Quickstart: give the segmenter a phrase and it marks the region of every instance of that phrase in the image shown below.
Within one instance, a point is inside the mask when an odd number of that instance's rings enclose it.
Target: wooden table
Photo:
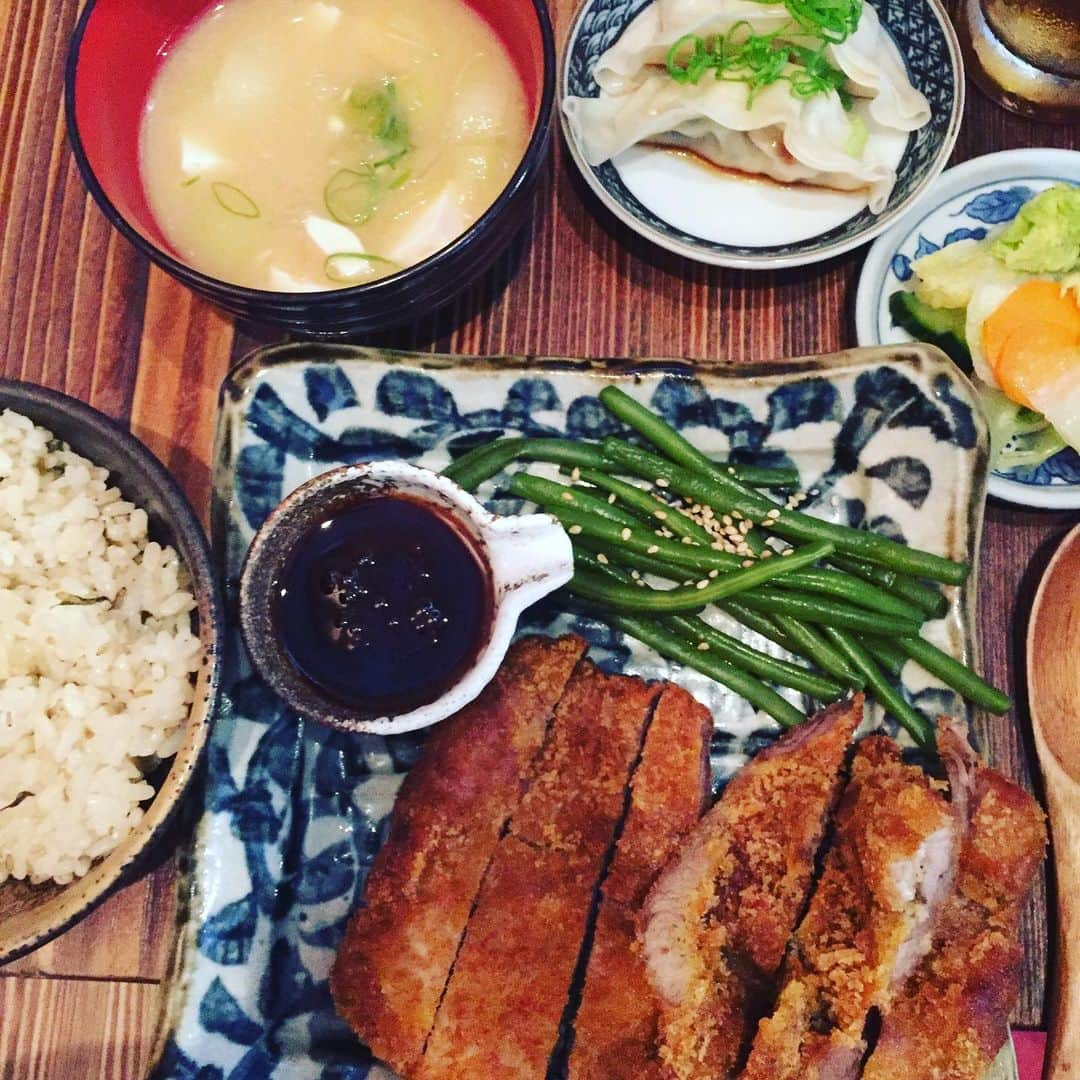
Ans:
[[[209,489],[208,465],[219,382],[229,366],[252,346],[280,338],[274,329],[235,323],[154,268],[111,228],[85,193],[64,137],[62,79],[67,43],[79,9],[75,0],[0,0],[0,373],[64,390],[127,422],[177,476],[198,508],[206,511]],[[863,251],[793,272],[751,273],[705,268],[650,246],[627,232],[589,194],[556,140],[551,167],[537,195],[533,221],[494,270],[449,309],[377,341],[382,345],[459,353],[514,353],[604,357],[652,355],[748,361],[834,350],[855,344],[852,307]],[[124,889],[65,936],[0,971],[0,1076],[5,1078],[138,1077],[145,1073],[149,1036],[174,927],[174,866],[166,851],[158,868]],[[1055,543],[1078,515],[1026,512],[992,503],[988,510],[979,576],[980,633],[986,674],[1023,702],[1022,642],[1025,619],[1037,577]],[[1034,124],[1009,116],[972,90],[955,160],[1000,149],[1027,146],[1080,147],[1080,130]],[[1017,1024],[1038,1025],[1043,1017],[1046,952],[1045,887],[1041,881],[1022,925],[1027,954]],[[1034,761],[1022,706],[1011,717],[980,720],[979,733],[995,764],[1031,787]],[[558,37],[564,38],[576,0],[552,3]]]

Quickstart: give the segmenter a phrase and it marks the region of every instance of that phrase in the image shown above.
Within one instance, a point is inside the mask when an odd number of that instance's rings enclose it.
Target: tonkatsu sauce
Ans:
[[[306,531],[287,560],[276,583],[274,619],[287,654],[298,671],[321,690],[354,707],[389,715],[398,714],[434,701],[463,674],[487,639],[493,610],[492,584],[473,541],[446,515],[428,503],[401,496],[373,496],[339,508]]]

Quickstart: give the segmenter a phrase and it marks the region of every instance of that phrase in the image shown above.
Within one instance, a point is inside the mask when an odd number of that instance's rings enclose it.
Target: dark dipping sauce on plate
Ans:
[[[322,691],[357,709],[393,716],[427,704],[442,695],[472,663],[489,634],[494,600],[488,574],[474,543],[449,516],[427,502],[396,495],[366,497],[339,508],[303,533],[275,584],[274,622],[286,653],[298,671]]]

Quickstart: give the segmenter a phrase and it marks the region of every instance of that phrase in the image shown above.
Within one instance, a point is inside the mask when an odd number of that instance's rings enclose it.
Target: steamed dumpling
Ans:
[[[748,108],[745,84],[705,77],[697,84],[678,84],[663,69],[651,68],[629,94],[567,99],[563,107],[577,134],[587,161],[595,166],[614,157],[635,144],[652,141],[687,147],[722,166],[765,175],[784,182],[802,182],[844,190],[868,188],[872,210],[882,209],[896,180],[894,168],[870,155],[856,156],[849,149],[858,139],[858,124],[875,125],[860,103],[847,113],[835,92],[803,100],[791,94],[787,82],[778,81],[763,89]]]
[[[875,156],[873,135],[916,130],[927,122],[931,113],[924,96],[910,84],[901,58],[872,7],[864,3],[857,28],[843,43],[827,45],[825,57],[847,77],[846,90],[857,99],[852,110],[844,110],[839,94],[831,90],[806,99],[795,96],[782,78],[758,91],[751,99],[745,83],[717,79],[707,72],[697,84],[677,82],[667,74],[666,61],[671,46],[689,33],[709,40],[742,23],[757,35],[791,27],[793,21],[784,3],[758,3],[753,0],[655,0],[633,20],[616,43],[599,58],[593,76],[601,91],[596,98],[567,97],[563,108],[590,164],[598,165],[640,142],[656,142],[688,148],[719,165],[772,177],[783,182],[801,182],[842,190],[867,189],[871,211],[883,210],[896,180],[894,165]]]

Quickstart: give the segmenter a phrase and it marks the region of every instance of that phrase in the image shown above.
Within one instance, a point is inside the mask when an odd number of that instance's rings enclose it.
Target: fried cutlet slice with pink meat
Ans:
[[[984,766],[969,746],[964,729],[945,720],[939,723],[938,748],[948,770],[961,838],[955,886],[939,912],[932,947],[884,1013],[877,1045],[867,1062],[863,1075],[868,1080],[888,1080],[903,1076],[931,1076],[946,1080],[981,1080],[1008,1037],[1007,1020],[1018,998],[1022,952],[1018,934],[1021,912],[1045,852],[1046,830],[1042,810],[1030,795],[996,771]]]
[[[810,888],[816,853],[841,786],[841,773],[851,739],[862,717],[862,698],[835,705],[763,750],[729,782],[720,800],[702,818],[650,891],[642,911],[644,959],[660,1004],[661,1060],[669,1076],[682,1080],[711,1080],[729,1075],[738,1062],[753,1023],[759,992],[775,975]]]
[[[521,800],[554,711],[586,646],[582,639],[570,636],[559,639],[527,638],[514,643],[494,680],[474,702],[430,732],[420,757],[403,782],[394,806],[388,838],[377,856],[366,884],[365,905],[351,917],[331,975],[331,987],[337,1011],[377,1056],[406,1074],[421,1054],[486,869],[507,822]]]
[[[681,841],[697,822],[708,801],[710,775],[708,754],[713,725],[711,713],[682,688],[669,684],[659,697],[631,785],[629,808],[604,886],[583,990],[575,1021],[573,1047],[568,1066],[569,1080],[643,1080],[660,1076],[658,1054],[659,1005],[649,982],[637,936],[637,911],[648,889]]]
[[[625,808],[626,790],[659,689],[634,678],[607,675],[583,660],[559,703],[528,791],[497,850],[471,918],[419,1067],[410,1074],[420,1080],[524,1080],[545,1077],[577,966],[597,883]]]
[[[787,954],[783,983],[772,1015],[760,1022],[743,1076],[749,1080],[840,1080],[857,1077],[866,1047],[862,1037],[870,1009],[885,1007],[929,946],[935,909],[948,892],[955,861],[955,823],[948,804],[922,769],[903,763],[899,746],[887,736],[871,736],[860,743],[835,820],[835,835],[824,860],[822,874]]]

